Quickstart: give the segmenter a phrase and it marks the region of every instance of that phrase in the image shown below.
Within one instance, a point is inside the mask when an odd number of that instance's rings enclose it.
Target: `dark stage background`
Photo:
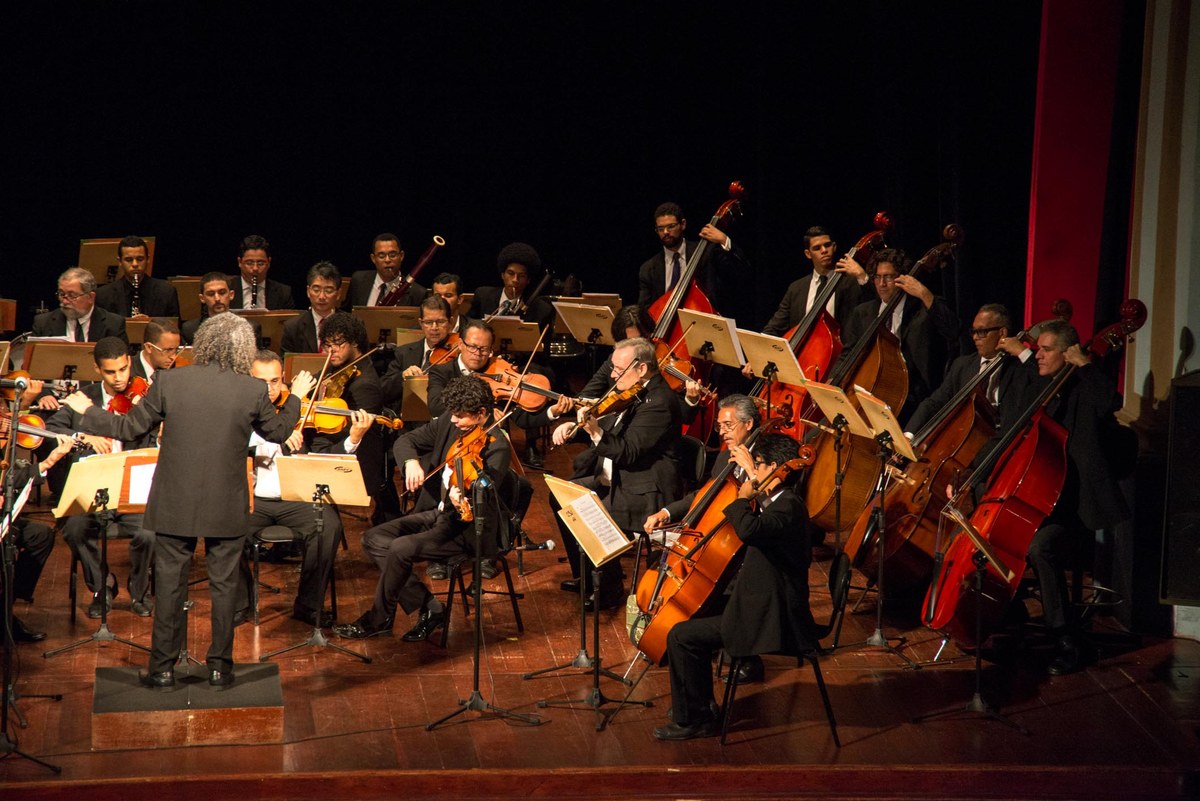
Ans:
[[[317,259],[330,259],[345,272],[367,268],[371,237],[383,230],[398,232],[412,262],[436,233],[450,243],[428,269],[460,271],[469,287],[494,281],[494,254],[510,240],[531,242],[557,275],[578,275],[588,291],[614,291],[635,299],[637,266],[656,251],[651,210],[664,199],[684,204],[693,234],[724,200],[728,182],[741,178],[751,190],[744,219],[730,232],[752,261],[752,274],[729,277],[717,307],[758,329],[804,266],[800,233],[815,222],[831,228],[843,249],[870,230],[873,212],[887,208],[897,221],[892,241],[918,254],[938,242],[941,225],[958,221],[968,236],[959,265],[934,283],[967,321],[980,302],[1003,301],[1021,319],[1040,3],[590,4],[299,3],[187,4],[93,2],[25,5],[6,11],[8,35],[0,59],[5,91],[3,294],[21,301],[20,326],[26,327],[38,300],[52,305],[55,275],[75,260],[79,238],[140,233],[158,236],[157,276],[234,269],[239,238],[259,232],[274,245],[273,276],[302,289],[304,271]]]

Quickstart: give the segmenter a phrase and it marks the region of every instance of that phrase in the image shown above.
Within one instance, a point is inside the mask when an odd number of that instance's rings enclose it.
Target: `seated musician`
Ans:
[[[147,243],[139,236],[126,236],[118,242],[117,250],[120,266],[123,271],[122,277],[99,287],[96,294],[96,305],[113,313],[127,318],[136,315],[179,318],[180,314],[177,292],[170,282],[146,274],[149,263]]]
[[[597,420],[582,409],[577,430],[592,442],[586,459],[579,462],[578,483],[596,492],[618,526],[627,532],[640,530],[647,517],[680,497],[683,488],[673,450],[681,435],[681,414],[677,394],[670,389],[658,370],[652,342],[639,338],[618,341],[611,358],[615,391],[622,392],[643,386],[637,398],[623,410]],[[611,560],[601,568],[602,580],[597,604],[602,609],[615,609],[625,603],[623,576],[619,560]],[[560,518],[554,514],[560,528],[574,579],[564,587],[575,591],[581,579],[588,595],[592,592],[591,567],[584,565],[584,576],[580,576],[579,545]],[[553,431],[554,444],[562,445],[577,425],[567,421]],[[550,505],[556,514],[560,506],[552,496]]]
[[[57,294],[60,308],[36,315],[32,328],[32,335],[38,337],[65,337],[67,341],[80,342],[96,342],[107,336],[115,336],[128,343],[124,317],[96,305],[97,286],[95,277],[87,270],[71,266],[58,277]]]
[[[658,205],[654,212],[654,231],[663,247],[639,268],[639,291],[637,305],[646,308],[673,289],[681,277],[688,260],[688,254],[696,250],[699,242],[685,239],[687,221],[680,206],[672,201]],[[714,303],[719,297],[718,269],[731,271],[746,266],[741,250],[734,248],[731,238],[715,226],[707,223],[698,233],[701,238],[716,246],[705,250],[695,274],[699,287]]]
[[[347,312],[356,306],[371,306],[380,305],[380,301],[386,298],[399,286],[401,279],[401,268],[405,254],[396,235],[391,233],[381,233],[374,238],[370,257],[374,269],[356,271],[352,274],[344,308]],[[410,284],[404,294],[389,305],[395,306],[415,306],[425,297],[427,289],[415,282]]]
[[[388,407],[399,408],[403,396],[404,378],[423,375],[431,366],[431,360],[453,360],[447,343],[450,335],[451,313],[449,304],[442,298],[436,295],[430,295],[421,302],[419,307],[420,313],[419,321],[424,335],[423,339],[398,347],[394,351],[393,358],[381,380],[384,403]]]
[[[776,467],[798,457],[798,443],[783,435],[765,435],[758,442],[753,455],[743,446],[734,447],[730,457],[752,478],[741,485],[737,498],[727,506],[724,513],[747,548],[741,567],[727,595],[723,611],[717,615],[681,621],[672,627],[666,638],[672,699],[671,722],[654,730],[655,737],[662,740],[680,740],[719,735],[712,684],[712,658],[721,647],[733,658],[773,652],[800,650],[811,645],[812,616],[808,599],[808,568],[812,557],[805,506],[793,489],[796,473],[758,497],[756,482],[764,481]]]
[[[144,331],[144,340],[132,361],[132,374],[152,383],[158,370],[170,369],[174,364],[179,351],[181,338],[179,329],[174,320],[160,317],[151,319],[147,324]]]
[[[208,272],[201,277],[199,298],[201,302],[201,316],[183,323],[180,329],[181,338],[184,344],[189,346],[193,344],[197,330],[204,321],[219,314],[229,311],[232,293],[229,278],[224,272]]]
[[[341,279],[338,268],[328,261],[320,261],[310,268],[306,277],[306,292],[310,305],[309,313],[303,313],[285,322],[282,330],[281,345],[284,353],[316,353],[319,349],[325,323],[336,310]]]
[[[458,439],[478,428],[492,425],[494,404],[491,388],[478,377],[458,376],[448,382],[442,395],[446,411],[430,424],[400,437],[395,446],[396,461],[403,465],[406,489],[420,492],[415,512],[367,530],[363,536],[363,549],[375,560],[381,571],[373,605],[354,622],[333,627],[338,636],[360,639],[391,632],[398,604],[407,615],[419,611],[417,622],[401,639],[410,642],[425,640],[447,621],[444,606],[414,573],[414,563],[432,559],[445,560],[463,553],[473,553],[474,544],[469,523],[463,521],[457,505],[464,496],[457,485],[451,487],[454,465],[447,462]],[[511,449],[505,436],[500,431],[493,431],[479,457],[488,475],[498,482],[506,479],[511,464]]]
[[[450,333],[460,335],[466,323],[470,319],[466,314],[467,309],[462,308],[463,295],[461,277],[455,274],[444,272],[435,277],[429,294],[438,296],[447,302],[450,308]]]
[[[231,293],[230,308],[237,309],[284,310],[296,308],[291,286],[268,277],[272,262],[269,243],[263,236],[249,235],[242,240],[239,246],[238,272],[229,276]]]
[[[132,375],[128,346],[118,337],[106,337],[96,344],[93,357],[102,381],[82,387],[82,392],[93,404],[116,414],[127,414],[148,388],[145,381]],[[62,528],[64,539],[82,565],[85,582],[94,595],[86,610],[89,618],[100,618],[104,604],[111,610],[113,600],[119,593],[116,575],[100,576],[100,553],[95,539],[101,534],[98,514],[80,514],[67,518]],[[111,516],[122,536],[133,537],[129,548],[130,572],[127,583],[132,611],[140,617],[149,617],[153,606],[149,596],[149,572],[154,553],[155,533],[142,527],[143,515],[118,513]],[[158,432],[150,431],[133,440],[123,441],[95,435],[77,434],[78,440],[92,452],[101,454],[156,446]],[[82,416],[64,404],[47,422],[47,429],[70,435],[83,429]]]
[[[251,537],[268,526],[279,525],[288,527],[302,540],[307,542],[292,617],[309,625],[317,625],[319,612],[321,627],[332,625],[332,614],[323,610],[323,603],[336,548],[343,531],[341,520],[333,504],[321,504],[323,519],[320,544],[313,542],[317,529],[312,502],[282,500],[277,461],[281,454],[303,450],[303,432],[297,428],[282,445],[267,441],[256,432],[251,433],[249,444],[254,453],[255,476],[253,510],[249,517],[248,533]],[[251,365],[250,374],[266,383],[271,404],[279,404],[283,388],[281,358],[273,351],[259,349]],[[341,445],[345,453],[354,453],[365,434],[374,423],[372,415],[360,409],[354,411],[348,434]],[[253,578],[243,561],[242,582],[235,597],[235,622],[239,623],[246,618]]]
[[[335,312],[326,319],[322,327],[321,349],[330,354],[328,374],[322,387],[318,388],[318,398],[336,396],[329,388],[342,383],[339,395],[350,410],[361,409],[377,416],[384,405],[379,378],[369,358],[362,358],[368,351],[366,328],[362,321],[346,312]],[[385,466],[383,437],[378,427],[374,426],[364,434],[355,453],[362,469],[368,492],[375,502],[371,520],[375,525],[400,515],[400,504],[395,485]],[[343,442],[350,434],[346,427],[331,435],[306,429],[305,442],[311,453],[339,452]]]
[[[847,278],[839,279],[836,289],[826,308],[835,321],[844,328],[853,309],[866,298],[868,278],[864,270],[852,259],[844,258],[836,261],[837,244],[826,229],[820,226],[813,226],[805,230],[803,255],[812,263],[813,272],[789,284],[775,313],[763,329],[763,333],[776,336],[782,336],[801,322],[812,306],[817,295],[834,273],[844,273]]]

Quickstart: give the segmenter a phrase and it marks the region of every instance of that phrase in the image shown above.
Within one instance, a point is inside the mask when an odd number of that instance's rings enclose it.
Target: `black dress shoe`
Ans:
[[[524,464],[537,470],[541,470],[544,466],[544,462],[541,454],[536,447],[529,447],[526,452],[523,460]]]
[[[739,664],[737,672],[739,685],[755,683],[761,683],[764,679],[764,666],[761,657],[754,656],[742,660]],[[726,673],[723,679],[727,684],[730,680],[730,673]]]
[[[1048,667],[1049,674],[1053,676],[1062,676],[1078,672],[1084,668],[1093,655],[1091,651],[1080,643],[1074,636],[1067,635],[1060,638],[1058,645],[1059,653]]]
[[[560,589],[565,592],[578,593],[580,589],[581,580],[577,578],[573,578],[571,579],[565,580],[560,583]]]
[[[235,628],[247,622],[250,618],[250,608],[245,607],[234,612],[232,620],[233,625]]]
[[[719,735],[721,729],[716,719],[708,719],[697,723],[684,725],[672,723],[654,729],[654,735],[657,739],[671,741],[687,740],[702,737],[710,737]]]
[[[314,610],[299,606],[294,606],[292,616],[292,618],[305,623],[311,626],[318,626],[317,618],[317,614]],[[331,627],[334,623],[334,618],[332,612],[328,611],[321,611],[319,627],[324,628]]]
[[[20,643],[27,643],[40,641],[46,638],[46,633],[31,630],[18,618],[14,616],[12,620],[13,624],[12,632],[14,641]]]
[[[416,625],[409,631],[404,634],[401,639],[406,642],[414,642],[427,640],[436,630],[446,624],[448,615],[445,609],[437,613],[431,612],[427,609],[423,609],[420,614]]]
[[[175,680],[173,671],[156,672],[139,671],[139,683],[144,686],[160,691],[172,691],[175,687]]]
[[[111,612],[112,608],[112,602],[117,596],[119,592],[115,577],[110,573],[111,582],[106,582],[106,601],[102,601],[100,592],[94,593],[93,598],[87,609],[87,616],[91,619],[98,619],[102,617],[104,612]],[[106,602],[107,608],[102,610],[101,604]]]
[[[131,603],[131,611],[136,615],[143,618],[151,616],[153,608],[152,602],[140,600],[136,600]]]
[[[337,636],[352,639],[365,639],[392,632],[393,618],[388,618],[383,626],[372,625],[368,620],[368,612],[352,623],[334,625],[332,629]]]
[[[235,679],[235,674],[231,671],[227,671],[211,670],[209,674],[208,682],[210,686],[219,687],[226,687],[232,685]]]

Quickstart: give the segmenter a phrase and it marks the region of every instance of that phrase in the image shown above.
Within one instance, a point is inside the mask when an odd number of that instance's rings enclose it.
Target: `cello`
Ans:
[[[950,636],[965,647],[975,647],[998,625],[1020,582],[1032,538],[1059,500],[1067,470],[1067,431],[1046,412],[1046,406],[1058,394],[1077,366],[1067,363],[947,503],[944,515],[962,525],[958,507],[987,476],[987,488],[967,524],[985,540],[1011,576],[1008,580],[993,570],[984,571],[982,592],[976,593],[973,586],[975,544],[955,526],[946,555],[935,554],[935,575],[925,598],[923,614],[925,624]],[[1099,332],[1083,350],[1102,357],[1122,347],[1126,337],[1144,325],[1148,311],[1142,301],[1130,298],[1121,305],[1120,320]],[[976,614],[982,619],[982,632],[976,636]]]
[[[871,495],[878,476],[878,461],[874,443],[860,443],[845,430],[840,433],[842,440],[842,478],[839,504],[838,481],[838,456],[834,437],[824,437],[815,446],[816,454],[806,482],[805,500],[812,524],[826,531],[840,530],[843,524],[839,507],[850,510],[857,517]],[[907,367],[901,351],[900,339],[886,327],[896,306],[905,300],[907,293],[897,292],[851,349],[841,355],[825,382],[843,388],[853,401],[853,387],[860,386],[895,409],[902,407],[908,392]],[[941,267],[954,257],[963,237],[961,229],[953,224],[943,227],[943,241],[929,250],[914,263],[907,274],[911,276]],[[810,444],[820,432],[815,427],[805,437]]]

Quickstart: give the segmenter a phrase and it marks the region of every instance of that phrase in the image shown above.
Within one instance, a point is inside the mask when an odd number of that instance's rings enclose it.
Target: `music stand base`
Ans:
[[[317,627],[305,640],[268,653],[259,657],[259,661],[263,662],[280,655],[307,646],[313,646],[323,648],[329,648],[362,661],[368,665],[373,661],[370,657],[339,645],[329,640],[324,634],[321,628]]]
[[[17,743],[8,737],[6,732],[0,732],[0,759],[4,759],[10,754],[33,762],[51,771],[56,774],[62,774],[62,768],[42,760],[27,753],[21,751],[16,747]]]
[[[24,729],[28,728],[28,723],[16,704],[21,698],[42,699],[47,699],[55,701],[62,701],[63,694],[20,694],[11,683],[6,688],[4,695],[7,700],[7,704],[17,721],[19,728]]]
[[[461,714],[471,711],[491,713],[488,717],[499,719],[508,719],[521,721],[534,726],[541,725],[545,722],[539,715],[525,715],[495,706],[486,702],[478,690],[474,690],[470,698],[459,701],[459,708],[433,722],[426,725],[424,730],[429,731]]]
[[[899,649],[907,643],[907,638],[902,636],[887,637],[878,627],[871,636],[864,640],[854,643],[840,645],[830,651],[844,648],[849,649],[864,647],[874,647],[880,649],[884,652],[896,656],[905,663],[906,668],[916,670],[921,669],[922,665],[903,654]],[[893,641],[897,645],[892,645]]]
[[[150,653],[150,648],[118,636],[113,633],[106,623],[102,623],[99,629],[89,637],[43,653],[43,658],[49,658],[55,655],[92,642],[117,642]]]
[[[1027,736],[1031,735],[1030,731],[996,710],[984,701],[980,693],[976,692],[968,703],[963,706],[956,706],[915,717],[911,721],[916,724],[940,718],[951,718],[951,716],[960,716],[964,718],[974,717],[992,720],[1003,724]]]

